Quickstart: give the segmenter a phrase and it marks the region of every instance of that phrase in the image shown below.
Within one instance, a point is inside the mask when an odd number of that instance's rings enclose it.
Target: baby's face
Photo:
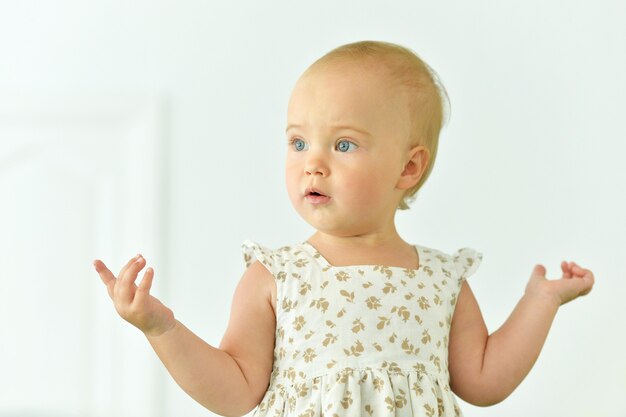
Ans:
[[[367,233],[392,225],[395,211],[404,190],[396,187],[410,148],[409,133],[410,127],[406,100],[380,70],[355,62],[335,62],[306,74],[298,81],[292,93],[288,108],[287,133],[286,183],[290,200],[299,214],[318,231],[339,236],[350,236]],[[310,188],[314,188],[321,196],[309,194]]]

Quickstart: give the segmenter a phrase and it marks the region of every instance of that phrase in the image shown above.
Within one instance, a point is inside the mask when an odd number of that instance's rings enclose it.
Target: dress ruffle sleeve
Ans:
[[[275,276],[279,271],[278,264],[277,266],[278,261],[275,257],[275,253],[267,248],[256,243],[250,240],[246,240],[241,244],[243,258],[246,268],[248,268],[257,260]]]
[[[483,254],[472,248],[465,247],[458,250],[453,253],[452,258],[457,272],[458,282],[462,282],[475,273],[482,261]]]

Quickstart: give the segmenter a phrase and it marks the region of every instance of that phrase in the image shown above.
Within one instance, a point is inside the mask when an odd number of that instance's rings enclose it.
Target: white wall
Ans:
[[[95,96],[156,94],[167,97],[170,111],[167,180],[162,186],[169,198],[163,243],[168,267],[156,272],[155,280],[168,283],[158,295],[184,323],[212,345],[218,345],[226,328],[233,291],[244,268],[238,246],[247,237],[271,247],[303,240],[312,232],[289,205],[283,183],[285,109],[291,86],[309,63],[337,45],[366,38],[396,42],[416,50],[439,74],[451,97],[452,117],[442,134],[436,167],[411,210],[398,216],[398,227],[405,240],[451,252],[467,245],[484,252],[483,265],[470,281],[490,330],[496,330],[514,307],[536,262],[546,266],[549,279],[558,277],[560,260],[572,260],[594,271],[597,285],[589,296],[562,307],[535,368],[510,399],[486,410],[463,404],[467,416],[623,416],[626,411],[626,339],[621,298],[626,289],[623,261],[626,248],[625,164],[626,132],[623,121],[626,63],[625,3],[619,0],[588,2],[434,2],[324,1],[308,2],[112,1],[0,2],[0,94]],[[206,416],[208,412],[184,394],[171,379],[165,379],[163,416]],[[3,276],[0,264],[0,280],[20,278]]]

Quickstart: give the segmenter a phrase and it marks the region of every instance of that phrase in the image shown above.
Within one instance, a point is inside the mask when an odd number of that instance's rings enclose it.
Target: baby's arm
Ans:
[[[523,296],[505,323],[493,334],[489,335],[478,305],[468,284],[464,282],[458,300],[451,327],[449,349],[449,364],[451,389],[463,400],[478,406],[489,406],[504,400],[521,383],[537,360],[559,306],[588,293],[593,286],[594,277],[591,271],[563,262],[561,266],[563,270],[563,278],[556,280],[546,280],[545,275],[545,268],[540,265],[536,266]]]
[[[269,280],[273,279],[268,271],[258,261],[247,269],[238,285],[233,298],[230,321],[219,349],[215,348],[204,341],[175,319],[173,313],[149,293],[154,271],[149,267],[138,287],[134,284],[138,273],[146,262],[140,257],[137,263],[134,258],[124,267],[116,279],[101,261],[94,261],[95,266],[107,288],[118,312],[123,318],[143,331],[156,353],[179,386],[194,399],[212,412],[225,416],[242,416],[254,408],[261,400],[267,388],[272,368],[275,325],[274,311],[271,305]]]

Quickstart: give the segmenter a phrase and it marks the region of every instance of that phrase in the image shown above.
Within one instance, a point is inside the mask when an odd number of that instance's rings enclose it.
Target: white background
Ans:
[[[558,277],[560,260],[572,260],[593,271],[597,281],[592,294],[561,307],[537,364],[519,388],[503,403],[484,409],[461,403],[466,416],[626,416],[626,329],[622,302],[626,287],[624,264],[626,249],[626,130],[624,119],[626,88],[626,2],[615,0],[588,2],[541,1],[509,2],[326,1],[306,2],[204,1],[0,1],[0,95],[64,96],[158,95],[167,99],[169,127],[162,190],[166,194],[162,260],[148,259],[148,264],[168,265],[155,274],[155,292],[185,324],[212,345],[218,346],[227,324],[233,291],[243,271],[240,243],[249,238],[271,247],[305,240],[313,231],[292,209],[284,189],[283,170],[286,105],[292,85],[307,66],[330,49],[352,41],[370,39],[395,42],[413,49],[437,71],[451,98],[452,117],[442,133],[435,169],[410,210],[397,215],[398,229],[406,241],[450,252],[467,245],[484,253],[483,265],[470,281],[490,331],[496,331],[515,306],[536,263],[545,265],[550,279]],[[161,416],[171,417],[212,415],[186,395],[163,371]],[[0,280],[20,280],[20,276],[5,276],[0,265]],[[85,265],[101,254],[74,260]],[[2,204],[10,204],[12,195],[2,195]],[[20,316],[15,314],[13,328],[20,327]],[[44,339],[39,354],[47,354]],[[137,246],[127,257],[144,250]],[[100,280],[95,273],[83,279]],[[16,343],[1,337],[0,344]],[[130,326],[119,318],[115,325]],[[12,378],[0,369],[0,378]],[[141,150],[131,157],[142,159]]]

